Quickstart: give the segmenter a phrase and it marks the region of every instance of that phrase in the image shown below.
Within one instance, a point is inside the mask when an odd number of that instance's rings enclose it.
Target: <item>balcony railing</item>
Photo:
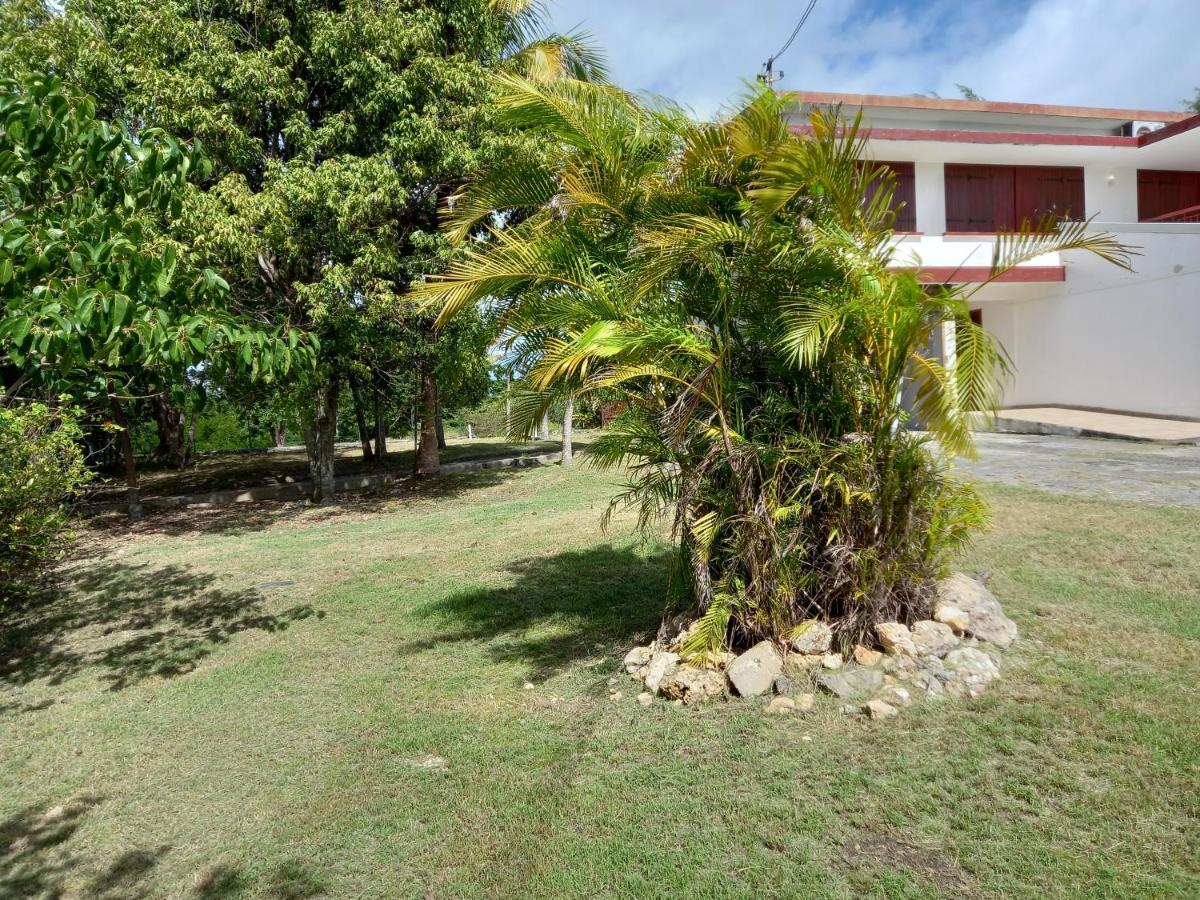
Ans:
[[[1200,223],[1200,205],[1196,205],[1151,218],[1143,220],[1148,223]]]

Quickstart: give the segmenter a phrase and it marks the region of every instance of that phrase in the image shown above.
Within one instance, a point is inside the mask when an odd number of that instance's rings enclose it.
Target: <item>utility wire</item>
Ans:
[[[807,21],[817,4],[817,0],[811,0],[785,44],[774,54],[770,57],[764,65],[765,76],[764,80],[771,84],[774,80],[773,73],[774,64],[790,47]]]

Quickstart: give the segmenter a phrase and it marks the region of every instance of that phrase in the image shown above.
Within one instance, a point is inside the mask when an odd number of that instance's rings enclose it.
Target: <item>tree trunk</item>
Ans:
[[[156,423],[159,443],[155,456],[159,462],[179,470],[185,468],[189,460],[189,455],[185,430],[185,417],[183,411],[173,402],[172,398],[163,393],[152,397],[152,406]]]
[[[550,440],[549,412],[548,408],[543,412],[540,424],[538,437],[542,440]]]
[[[282,423],[276,423],[273,427],[273,432],[272,434],[274,447],[279,448],[285,446],[286,438],[286,426]]]
[[[338,398],[340,385],[335,377],[314,386],[312,400],[302,408],[301,421],[312,484],[310,498],[313,503],[322,503],[335,500],[334,477],[334,461],[337,421]]]
[[[438,474],[440,466],[436,424],[437,414],[437,391],[436,380],[428,365],[422,367],[421,378],[420,409],[420,435],[415,461],[415,474],[419,476],[429,476]]]
[[[447,446],[445,435],[442,407],[440,401],[440,388],[436,392],[437,399],[436,404],[436,429],[437,445],[439,450],[444,450]]]
[[[511,431],[511,420],[512,416],[511,403],[511,375],[508,375],[506,381],[505,404],[505,413],[504,424],[505,436],[508,437]]]
[[[573,430],[574,394],[568,394],[566,398],[562,429],[562,454],[561,463],[566,466],[573,463]]]
[[[196,443],[196,429],[197,411],[194,406],[189,415],[188,438],[188,460],[195,460],[196,451],[195,447]]]
[[[136,521],[145,517],[141,503],[136,464],[128,420],[111,380],[108,385],[110,405],[114,422],[120,429],[120,443],[126,482],[127,513],[130,521]]]
[[[366,415],[357,379],[351,375],[350,383],[355,415],[362,451],[362,457],[365,463],[373,462],[374,454],[366,422]]]
[[[376,465],[382,467],[385,463],[387,451],[387,424],[385,418],[383,398],[382,393],[377,386],[373,391],[375,458]]]

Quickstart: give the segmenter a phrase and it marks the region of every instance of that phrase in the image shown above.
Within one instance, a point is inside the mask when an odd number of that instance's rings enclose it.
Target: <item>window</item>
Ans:
[[[916,232],[915,202],[916,198],[914,164],[910,162],[878,162],[873,164],[876,167],[885,167],[891,170],[895,178],[892,203],[892,209],[896,211],[894,230],[898,232]],[[866,198],[869,203],[877,188],[874,184],[869,190]]]
[[[1153,170],[1138,170],[1138,221],[1147,221],[1200,205],[1200,172]]]
[[[1049,212],[1062,218],[1077,219],[1085,216],[1083,169],[1078,167],[1043,167],[947,164],[945,170],[947,233],[992,232],[1018,229],[1024,221],[1036,222]]]

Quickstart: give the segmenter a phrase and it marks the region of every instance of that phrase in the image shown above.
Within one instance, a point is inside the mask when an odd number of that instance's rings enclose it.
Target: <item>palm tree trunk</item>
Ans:
[[[566,398],[562,429],[562,454],[561,461],[563,465],[571,465],[573,460],[573,425],[574,403],[574,393],[569,393]]]
[[[549,411],[547,408],[543,413],[540,424],[538,437],[542,440],[550,440]]]

